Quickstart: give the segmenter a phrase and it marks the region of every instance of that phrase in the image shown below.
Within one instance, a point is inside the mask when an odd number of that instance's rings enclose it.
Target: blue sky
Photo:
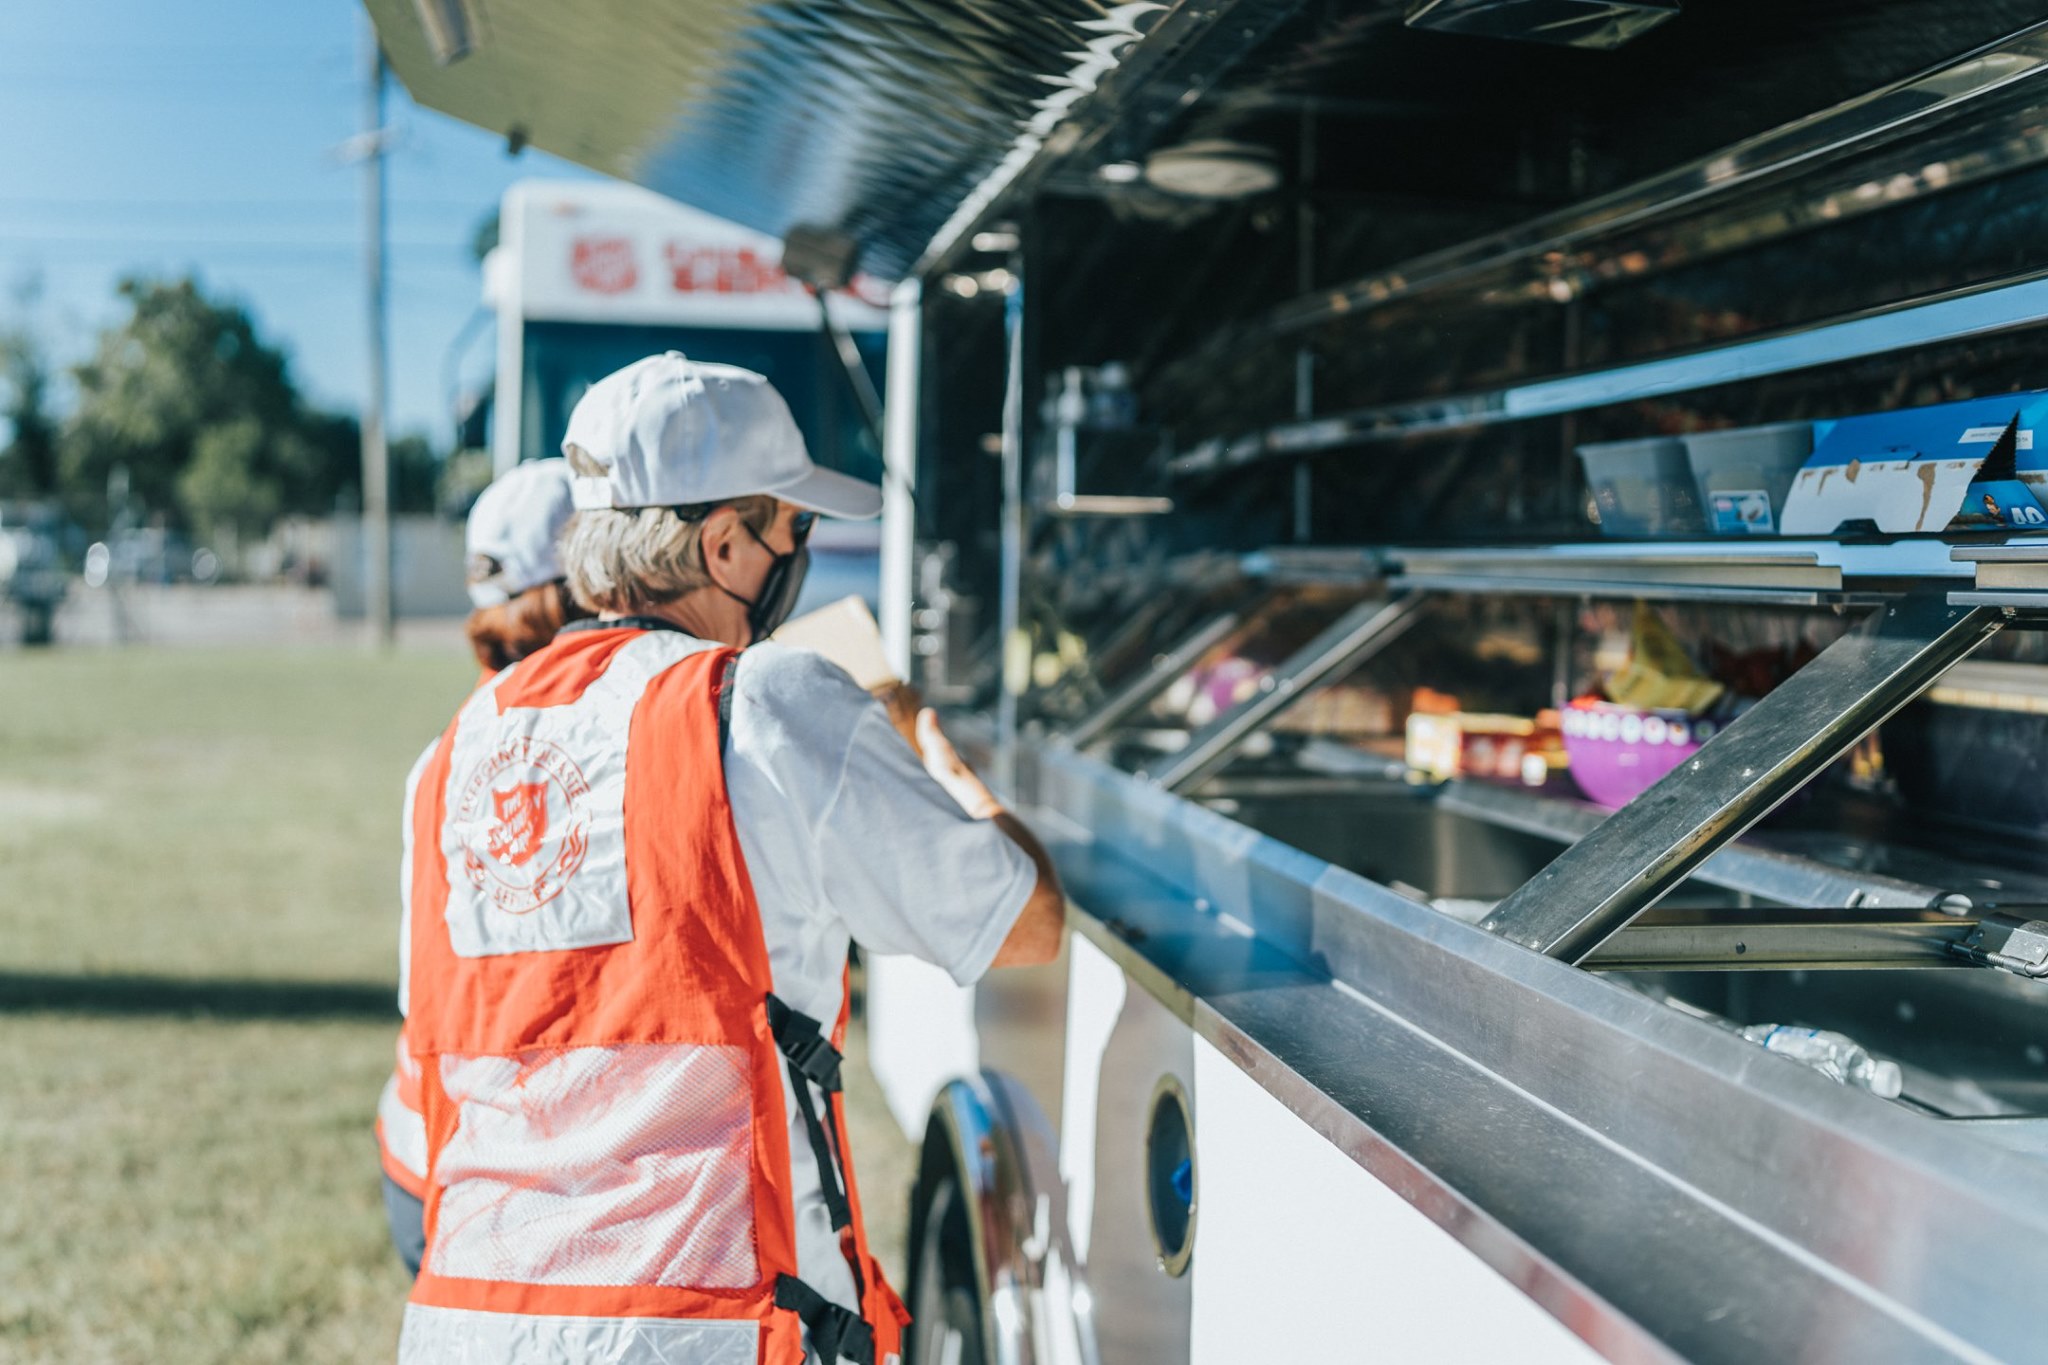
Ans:
[[[367,364],[361,264],[360,169],[340,162],[334,150],[361,126],[366,18],[351,0],[82,0],[0,5],[0,258],[0,321],[12,326],[26,314],[60,362],[84,356],[98,330],[123,314],[113,287],[123,273],[197,274],[209,288],[249,305],[264,335],[290,352],[300,384],[318,403],[354,411],[363,397]],[[447,438],[446,355],[479,302],[479,279],[467,244],[506,186],[520,177],[590,174],[540,153],[508,158],[501,139],[411,104],[394,80],[389,107],[398,142],[389,171],[392,427]],[[488,331],[474,342],[465,371],[472,379],[489,369]],[[18,284],[40,278],[41,297],[25,309]]]

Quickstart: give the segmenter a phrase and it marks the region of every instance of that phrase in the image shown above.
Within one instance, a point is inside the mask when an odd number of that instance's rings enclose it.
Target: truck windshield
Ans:
[[[697,360],[737,365],[766,375],[788,403],[817,463],[872,482],[881,482],[881,457],[834,351],[822,333],[725,328],[648,326],[532,321],[526,323],[520,421],[522,460],[558,455],[571,408],[593,381],[647,355],[675,349]],[[856,341],[878,392],[882,386],[885,337],[880,333],[856,333]]]

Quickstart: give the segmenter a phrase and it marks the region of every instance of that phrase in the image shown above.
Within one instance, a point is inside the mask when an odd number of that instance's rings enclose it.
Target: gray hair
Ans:
[[[684,508],[657,507],[577,511],[564,532],[559,551],[572,596],[588,611],[630,614],[667,604],[714,583],[705,566],[701,543],[703,518],[721,505],[734,508],[745,525],[762,534],[773,521],[778,503],[771,495],[755,495]],[[578,446],[564,448],[573,472],[580,477],[603,477],[606,469]]]

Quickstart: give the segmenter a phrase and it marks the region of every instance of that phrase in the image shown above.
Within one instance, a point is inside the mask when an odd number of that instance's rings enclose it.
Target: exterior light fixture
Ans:
[[[435,65],[446,67],[472,53],[479,46],[481,34],[469,0],[412,0]]]
[[[1245,198],[1270,191],[1281,183],[1280,169],[1268,149],[1252,144],[1226,140],[1198,140],[1153,152],[1143,167],[1143,179],[1150,185],[1165,192],[1191,198],[1225,200]]]
[[[1108,184],[1129,184],[1140,180],[1144,174],[1144,167],[1138,163],[1130,161],[1105,163],[1096,170],[1097,178]]]

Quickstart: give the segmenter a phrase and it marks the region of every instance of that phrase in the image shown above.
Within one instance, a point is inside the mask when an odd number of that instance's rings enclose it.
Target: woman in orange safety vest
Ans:
[[[424,1119],[425,1250],[398,1351],[402,1365],[458,1360],[565,1365],[889,1363],[907,1318],[866,1243],[839,1093],[848,947],[920,956],[968,983],[992,966],[1049,961],[1060,945],[1063,899],[1045,850],[957,758],[926,713],[922,767],[881,706],[819,655],[764,641],[791,609],[807,565],[806,539],[816,515],[874,516],[880,490],[813,464],[784,402],[761,375],[669,354],[639,362],[595,384],[573,411],[565,444],[577,510],[560,552],[576,600],[598,613],[489,679],[460,711],[410,786],[406,1037]]]

